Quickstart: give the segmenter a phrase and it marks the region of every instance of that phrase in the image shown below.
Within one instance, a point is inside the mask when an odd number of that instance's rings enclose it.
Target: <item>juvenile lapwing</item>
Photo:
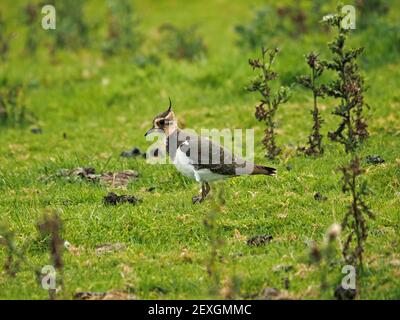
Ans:
[[[210,190],[209,182],[227,178],[245,175],[267,175],[272,176],[276,174],[276,169],[269,167],[254,164],[239,157],[234,155],[220,145],[206,138],[179,129],[172,108],[171,99],[168,109],[164,112],[157,115],[153,120],[153,127],[146,132],[145,137],[153,132],[161,132],[165,134],[166,138],[166,148],[168,155],[178,171],[187,177],[194,179],[201,184],[201,194],[192,198],[193,203],[200,203],[205,199]]]

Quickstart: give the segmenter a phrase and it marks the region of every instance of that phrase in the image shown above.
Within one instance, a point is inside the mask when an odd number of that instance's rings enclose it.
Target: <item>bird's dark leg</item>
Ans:
[[[199,195],[192,197],[192,202],[193,204],[200,203],[203,201],[204,190],[205,188],[204,182],[202,182],[201,186],[201,190]]]
[[[197,203],[201,203],[206,197],[208,194],[210,190],[210,184],[209,186],[208,182],[202,182],[201,188],[201,192],[200,195],[196,196],[195,195],[192,199],[193,204]]]
[[[210,187],[210,186],[208,182],[204,182],[204,187],[205,185],[204,191],[203,198],[207,198],[206,197],[209,193],[211,188]]]

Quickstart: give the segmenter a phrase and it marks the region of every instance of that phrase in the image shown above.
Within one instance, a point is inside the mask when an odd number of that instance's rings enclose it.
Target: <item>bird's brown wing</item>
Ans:
[[[204,137],[192,135],[180,146],[181,150],[190,158],[196,170],[204,169],[208,169],[214,173],[231,176],[238,175],[238,169],[246,167],[247,162],[240,158],[234,155],[229,151],[218,144]]]

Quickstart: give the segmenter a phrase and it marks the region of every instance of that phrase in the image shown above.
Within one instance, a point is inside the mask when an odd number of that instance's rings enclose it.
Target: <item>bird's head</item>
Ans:
[[[153,126],[145,133],[145,137],[146,136],[154,132],[163,132],[167,135],[171,134],[173,131],[177,129],[177,126],[175,116],[172,110],[172,103],[170,98],[169,101],[169,106],[167,110],[166,111],[159,114],[153,119]]]

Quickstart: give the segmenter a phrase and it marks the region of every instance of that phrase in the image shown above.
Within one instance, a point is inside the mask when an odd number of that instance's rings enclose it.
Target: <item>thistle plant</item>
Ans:
[[[311,112],[313,119],[314,124],[313,125],[312,131],[308,139],[308,147],[304,147],[300,148],[306,155],[319,155],[323,154],[324,150],[322,146],[322,135],[320,131],[321,125],[324,121],[321,117],[320,112],[318,106],[318,99],[319,97],[323,98],[325,93],[325,85],[318,85],[317,82],[318,78],[323,74],[324,68],[323,64],[320,60],[318,54],[312,52],[306,55],[306,60],[311,70],[310,75],[301,76],[297,78],[297,82],[306,88],[312,91],[313,97],[313,109]]]
[[[345,243],[343,247],[343,254],[345,261],[349,264],[354,264],[362,268],[363,266],[363,259],[364,245],[368,234],[366,222],[367,222],[367,218],[374,219],[374,214],[373,213],[365,202],[364,197],[368,195],[369,193],[366,181],[361,178],[364,172],[364,171],[360,166],[360,158],[357,156],[351,160],[349,166],[342,166],[340,169],[343,175],[342,182],[343,182],[342,191],[345,193],[350,193],[352,200],[342,222],[342,227],[343,231],[348,231]]]
[[[278,78],[278,73],[271,69],[279,50],[278,48],[272,49],[267,49],[262,47],[261,51],[262,55],[261,60],[257,59],[249,59],[249,63],[252,68],[260,71],[258,76],[251,83],[247,88],[248,91],[257,92],[261,95],[260,103],[256,107],[255,116],[257,120],[265,122],[266,126],[262,142],[267,152],[266,155],[268,158],[273,159],[280,154],[281,150],[276,144],[275,137],[275,126],[276,128],[275,115],[279,105],[287,102],[290,97],[290,88],[281,86],[279,90],[273,95],[270,82]]]
[[[369,107],[364,101],[364,95],[366,88],[357,63],[357,59],[363,52],[365,48],[348,49],[346,46],[347,35],[351,30],[343,26],[344,14],[340,13],[324,17],[323,21],[332,27],[336,28],[337,34],[335,38],[328,46],[333,56],[332,60],[323,62],[327,69],[333,70],[337,74],[337,78],[326,86],[326,94],[341,101],[332,114],[342,117],[341,122],[336,130],[327,134],[332,141],[336,141],[344,145],[346,153],[352,152],[368,137],[367,124],[364,115],[364,107]]]

